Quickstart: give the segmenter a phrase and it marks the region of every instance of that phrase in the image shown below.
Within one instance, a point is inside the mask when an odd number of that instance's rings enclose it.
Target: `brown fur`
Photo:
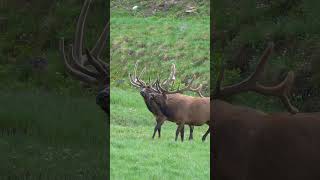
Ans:
[[[140,93],[143,98],[148,109],[154,116],[156,120],[156,124],[154,130],[154,132],[152,138],[154,138],[157,131],[158,132],[158,136],[160,139],[161,135],[161,127],[163,123],[167,120],[167,117],[163,114],[158,106],[155,102],[150,100],[150,94],[152,93],[156,93],[148,86],[141,89]],[[193,139],[193,131],[194,127],[191,125],[189,125],[190,130],[189,139],[189,140]],[[176,94],[171,94],[173,95],[168,95],[173,99],[175,99]]]
[[[213,136],[215,161],[216,179],[229,180],[265,180],[269,179],[278,180],[293,180],[304,179],[313,180],[320,179],[320,172],[318,169],[320,162],[320,112],[316,113],[299,113],[294,115],[287,113],[281,113],[267,114],[248,107],[237,106],[218,100],[213,100],[211,103],[211,114],[213,119],[215,131]]]
[[[152,94],[152,100],[157,103],[160,108],[161,112],[167,117],[169,121],[175,122],[178,126],[176,133],[176,140],[181,131],[181,140],[183,140],[183,128],[184,124],[192,125],[196,126],[200,126],[204,124],[209,124],[210,118],[210,98],[206,97],[205,98],[199,97],[194,97],[181,94],[177,93],[178,94],[161,94]],[[204,140],[209,130],[208,130],[203,139]]]

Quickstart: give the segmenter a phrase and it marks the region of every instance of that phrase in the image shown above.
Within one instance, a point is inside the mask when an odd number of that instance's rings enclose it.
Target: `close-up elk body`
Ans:
[[[64,61],[65,66],[69,73],[71,75],[75,78],[84,83],[91,86],[98,87],[99,91],[96,99],[96,103],[102,108],[104,112],[109,114],[109,109],[107,105],[109,97],[109,75],[108,64],[104,61],[100,57],[102,53],[106,46],[107,40],[109,36],[109,22],[105,25],[103,30],[94,47],[90,50],[86,49],[83,55],[84,41],[84,28],[86,21],[87,14],[92,0],[86,0],[83,6],[77,22],[73,44],[69,44],[69,51],[66,55],[64,38],[61,39],[60,44],[60,49],[61,55]]]
[[[155,102],[159,107],[161,111],[170,121],[175,122],[178,126],[176,132],[175,140],[177,140],[180,132],[182,142],[184,137],[184,125],[186,124],[194,126],[202,126],[204,123],[209,125],[210,119],[210,97],[203,97],[201,93],[202,86],[201,84],[195,88],[191,88],[194,77],[184,88],[173,91],[170,91],[162,87],[159,80],[155,82],[159,92],[151,94],[151,100]],[[194,97],[181,94],[185,91],[193,91],[198,93],[201,97]],[[210,130],[210,127],[202,137],[202,141],[204,141]]]
[[[146,68],[145,68],[141,71],[139,76],[137,76],[138,60],[135,65],[134,71],[133,75],[129,73],[129,79],[131,84],[135,87],[140,89],[140,93],[143,98],[146,105],[149,111],[155,116],[156,122],[153,135],[152,138],[154,138],[157,131],[158,133],[158,137],[162,136],[161,135],[161,127],[164,122],[167,118],[160,110],[158,106],[155,102],[150,100],[150,94],[153,93],[158,93],[159,91],[157,90],[156,83],[151,83],[147,84],[147,83],[140,79],[144,72],[145,72]],[[176,71],[174,63],[171,68],[171,72],[167,80],[165,81],[164,81],[163,85],[166,86],[175,80],[175,73]],[[192,125],[188,125],[190,129],[189,140],[193,139],[193,131],[194,127]]]
[[[318,140],[320,137],[320,113],[299,113],[297,109],[290,103],[289,96],[290,91],[294,78],[294,73],[290,71],[285,79],[277,85],[269,87],[261,85],[258,81],[263,71],[265,65],[273,49],[273,44],[270,44],[261,57],[258,65],[255,71],[250,77],[239,83],[231,86],[221,87],[224,72],[222,68],[218,80],[216,90],[212,98],[210,107],[212,120],[212,129],[213,139],[215,166],[215,171],[214,175],[216,179],[235,180],[262,180],[266,179],[283,180],[294,180],[303,179],[314,180],[320,178],[320,173],[317,167],[320,162],[320,143]],[[233,105],[224,101],[224,98],[246,91],[251,91],[268,96],[272,96],[279,97],[284,105],[290,113],[284,112],[268,114],[258,110],[243,106]]]

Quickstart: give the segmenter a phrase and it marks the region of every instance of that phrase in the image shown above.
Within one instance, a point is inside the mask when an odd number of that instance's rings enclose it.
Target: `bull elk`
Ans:
[[[302,179],[315,180],[320,178],[320,173],[317,167],[320,163],[320,141],[317,140],[320,138],[320,113],[299,113],[297,109],[290,103],[289,96],[291,86],[294,79],[294,72],[289,72],[286,78],[281,82],[275,86],[269,87],[263,86],[257,82],[269,57],[273,48],[273,44],[270,44],[264,52],[254,73],[247,79],[235,85],[225,87],[221,87],[221,82],[223,78],[223,69],[219,76],[216,91],[214,94],[210,107],[212,119],[213,146],[215,179],[234,180],[263,180],[267,179],[282,180],[295,180]],[[233,105],[223,101],[223,97],[228,97],[246,91],[252,91],[269,96],[275,96],[280,98],[282,102],[290,113],[265,113],[261,111],[247,107]]]
[[[99,92],[96,98],[96,103],[102,108],[104,112],[109,114],[109,109],[107,105],[109,97],[109,75],[108,64],[104,61],[100,57],[106,45],[109,34],[109,23],[106,24],[100,36],[96,42],[94,47],[90,50],[86,49],[84,55],[83,52],[84,26],[85,26],[87,14],[92,0],[85,0],[80,13],[77,23],[73,44],[69,44],[69,51],[66,55],[65,49],[65,45],[64,38],[61,39],[60,44],[60,52],[67,70],[73,77],[88,85],[98,87]]]
[[[155,116],[156,122],[153,135],[152,138],[154,139],[156,132],[158,132],[158,136],[160,139],[161,135],[161,127],[164,122],[167,118],[161,111],[156,103],[150,100],[150,94],[159,92],[156,86],[156,82],[152,83],[151,82],[147,83],[145,81],[141,80],[141,76],[142,76],[146,69],[145,67],[142,71],[141,71],[139,76],[137,76],[138,60],[135,65],[133,76],[130,72],[129,75],[129,79],[131,84],[135,87],[140,89],[140,94],[143,98],[146,105],[149,111]],[[162,85],[166,86],[171,83],[174,82],[175,78],[176,69],[174,63],[171,68],[171,71],[169,76],[166,81],[163,82]],[[193,138],[193,131],[194,127],[192,125],[189,125],[190,130],[189,139],[190,140],[194,139]],[[174,98],[175,95],[170,95]]]
[[[170,91],[161,86],[159,78],[156,82],[158,93],[151,93],[150,99],[155,102],[158,106],[160,110],[170,121],[175,122],[178,126],[176,130],[176,134],[175,138],[176,142],[180,132],[182,142],[184,138],[184,125],[186,124],[194,126],[200,126],[204,124],[209,124],[210,120],[210,97],[203,97],[201,93],[202,86],[201,83],[198,87],[194,88],[191,87],[195,77],[194,76],[191,80],[184,88],[173,91]],[[181,94],[185,91],[193,91],[198,93],[201,97],[194,97]],[[206,138],[206,137],[210,131],[210,127],[202,138],[203,142]]]

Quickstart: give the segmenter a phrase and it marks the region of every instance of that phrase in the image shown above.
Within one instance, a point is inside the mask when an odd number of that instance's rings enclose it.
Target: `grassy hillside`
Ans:
[[[210,64],[210,53],[209,49],[210,43],[209,39],[210,35],[209,16],[195,17],[187,17],[183,19],[170,17],[143,17],[128,15],[123,17],[117,11],[112,12],[111,25],[111,80],[112,86],[129,88],[128,73],[133,71],[134,63],[139,60],[140,64],[140,72],[145,65],[148,70],[143,78],[147,80],[149,76],[154,80],[159,73],[164,78],[168,76],[171,63],[177,64],[177,79],[181,81],[190,78],[192,74],[196,74],[200,79],[194,83],[203,83],[206,87],[205,92],[208,93],[210,76],[209,66]]]

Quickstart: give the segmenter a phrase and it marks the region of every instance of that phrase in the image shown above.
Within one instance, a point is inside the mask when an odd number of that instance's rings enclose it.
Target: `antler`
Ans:
[[[65,52],[64,40],[63,37],[60,41],[60,51],[62,56],[64,60],[64,63],[69,73],[79,80],[89,84],[98,85],[103,85],[103,86],[107,85],[109,77],[108,72],[108,67],[107,63],[101,60],[100,56],[102,52],[105,47],[108,37],[109,27],[109,23],[106,24],[103,30],[94,47],[89,51],[88,49],[84,55],[83,52],[84,25],[85,25],[87,14],[92,0],[86,0],[83,6],[79,17],[77,23],[75,35],[73,44],[70,45],[68,57]]]
[[[138,77],[137,76],[137,70],[139,61],[138,60],[135,64],[134,73],[132,78],[132,76],[130,72],[129,75],[129,79],[131,84],[136,87],[139,88],[146,86],[146,83],[142,80],[139,78],[142,76],[146,69],[146,68],[145,66]]]
[[[171,83],[172,83],[171,86],[173,86],[173,83],[174,85],[176,79],[175,76],[176,72],[176,68],[175,64],[172,64],[170,73],[168,78],[162,82],[162,86],[168,87],[170,84]]]
[[[186,91],[196,92],[200,97],[204,97],[201,92],[202,90],[202,85],[201,83],[198,87],[192,88],[192,84],[195,78],[195,74],[189,82],[185,87],[181,89],[178,86],[178,89],[174,91],[170,91],[163,87],[164,86],[169,87],[169,84],[172,82],[171,86],[173,86],[174,83],[176,78],[175,79],[176,69],[175,64],[172,64],[171,71],[169,77],[161,83],[160,84],[160,80],[159,75],[156,83],[156,88],[157,88],[159,92],[169,94],[182,93]]]
[[[246,79],[241,82],[231,86],[221,87],[221,82],[223,78],[224,68],[222,70],[219,75],[218,80],[215,96],[216,98],[221,97],[229,97],[236,94],[243,92],[252,91],[265,95],[270,96],[274,96],[279,97],[286,107],[290,113],[296,113],[300,111],[296,108],[290,103],[289,96],[290,92],[294,79],[294,74],[292,71],[288,72],[287,76],[282,82],[277,85],[268,87],[261,85],[258,81],[264,69],[266,63],[272,51],[274,44],[271,42],[264,52],[259,61],[259,63],[254,73]]]

